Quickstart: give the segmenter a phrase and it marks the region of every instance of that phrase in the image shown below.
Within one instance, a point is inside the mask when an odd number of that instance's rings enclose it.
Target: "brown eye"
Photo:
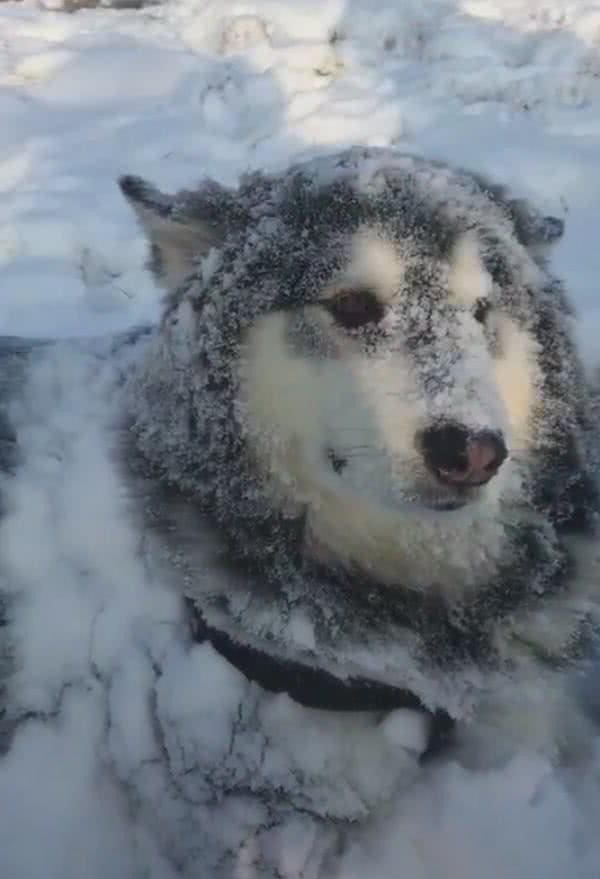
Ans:
[[[491,302],[487,299],[481,299],[477,300],[473,313],[475,320],[482,324],[485,323],[491,309]]]
[[[337,323],[347,329],[354,329],[368,324],[380,322],[384,314],[384,307],[373,292],[366,288],[343,291],[337,294],[331,299],[324,303],[329,312]]]

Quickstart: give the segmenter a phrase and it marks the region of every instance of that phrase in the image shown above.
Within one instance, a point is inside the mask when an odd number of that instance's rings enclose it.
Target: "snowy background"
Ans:
[[[143,8],[62,10],[60,0],[0,4],[0,333],[37,337],[99,336],[157,318],[159,295],[144,267],[145,244],[113,180],[124,171],[139,174],[170,190],[207,174],[229,184],[250,167],[276,168],[298,158],[356,143],[399,146],[488,173],[534,199],[543,210],[566,219],[566,233],[553,258],[583,317],[578,331],[588,364],[594,365],[600,315],[596,285],[600,270],[600,3],[586,0],[263,0],[252,2],[177,0]],[[138,551],[140,538],[106,439],[116,376],[95,356],[73,350],[47,360],[32,376],[27,400],[16,412],[27,464],[6,490],[8,513],[0,527],[2,581],[14,596],[13,628],[18,664],[11,687],[11,713],[19,720],[10,752],[0,762],[0,877],[6,879],[170,879],[179,874],[176,860],[163,855],[156,832],[136,812],[125,792],[160,761],[148,716],[147,694],[154,691],[174,717],[192,718],[199,707],[196,682],[206,666],[204,648],[186,652],[180,642],[177,601],[156,572],[144,568]],[[600,762],[592,757],[578,771],[556,772],[544,759],[524,752],[504,768],[477,773],[451,762],[436,767],[400,797],[387,819],[358,837],[330,879],[599,879]],[[215,688],[228,679],[213,658]]]

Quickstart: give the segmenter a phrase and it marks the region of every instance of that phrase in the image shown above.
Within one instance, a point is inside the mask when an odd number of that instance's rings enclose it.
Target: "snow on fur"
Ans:
[[[556,225],[472,176],[391,151],[359,149],[296,167],[279,176],[253,175],[235,193],[208,185],[169,199],[133,177],[121,184],[150,230],[156,273],[161,277],[162,247],[197,229],[198,255],[189,254],[191,272],[167,298],[163,321],[130,379],[127,397],[133,435],[153,474],[184,495],[178,503],[151,490],[145,499],[156,528],[167,535],[166,548],[184,569],[186,589],[211,624],[270,654],[300,659],[343,676],[361,674],[415,690],[432,711],[442,706],[461,718],[474,708],[517,735],[520,723],[540,748],[553,750],[570,725],[558,717],[571,712],[549,667],[567,662],[586,640],[595,600],[595,560],[567,542],[572,531],[592,541],[597,507],[587,433],[591,424],[579,364],[568,332],[568,302],[560,284],[528,248],[555,236]],[[407,333],[435,339],[414,355],[426,373],[453,350],[443,311],[460,323],[442,266],[455,260],[456,244],[466,233],[480,243],[491,307],[506,315],[534,339],[538,376],[530,417],[534,425],[530,446],[516,451],[518,472],[496,496],[485,494],[462,511],[428,513],[400,498],[397,508],[397,582],[381,584],[357,552],[350,567],[314,558],[307,535],[312,509],[288,489],[292,508],[281,507],[268,488],[272,474],[258,466],[249,426],[251,402],[244,406],[245,336],[266,314],[293,313],[319,302],[348,259],[348,238],[364,227],[378,230],[406,267],[403,290],[388,302],[389,332],[364,342],[366,367],[406,344]],[[199,711],[192,741],[167,724],[164,738],[169,754],[176,754],[189,796],[206,802],[221,789],[227,806],[249,796],[262,806],[258,826],[286,824],[290,804],[322,820],[371,815],[414,770],[404,737],[397,743],[409,758],[392,760],[391,786],[382,785],[378,767],[388,764],[386,724],[317,714],[319,756],[302,745],[312,716],[280,697],[273,700],[223,687],[233,701]],[[220,718],[233,733],[216,754],[202,747],[202,714]],[[446,581],[430,560],[418,567],[421,583],[408,582],[419,540],[446,553]],[[192,543],[210,527],[220,565],[207,575]],[[480,343],[472,330],[449,361],[450,373]],[[497,676],[507,671],[519,694],[511,707]],[[445,417],[469,416],[455,405],[453,377]],[[301,741],[294,737],[297,710],[305,717]],[[467,375],[476,407],[480,375]],[[185,505],[190,503],[200,508],[196,521]],[[468,554],[473,546],[486,560]],[[203,655],[195,677],[202,678]],[[543,687],[544,711],[537,704]]]
[[[294,158],[355,143],[394,144],[492,174],[568,221],[553,260],[582,316],[575,330],[591,365],[595,364],[598,332],[596,282],[600,265],[596,238],[598,133],[597,12],[585,2],[430,4],[279,0],[227,5],[180,0],[137,11],[87,10],[74,15],[54,14],[27,0],[0,4],[1,78],[1,332],[43,336],[92,336],[158,317],[158,293],[143,266],[145,245],[112,180],[135,170],[172,192],[204,173],[231,185],[248,168],[287,167]],[[27,386],[28,405],[13,415],[23,452],[17,477],[3,482],[2,577],[9,594],[11,653],[17,672],[10,685],[11,750],[0,761],[0,798],[7,804],[0,827],[0,874],[21,879],[85,879],[214,875],[211,863],[226,846],[237,847],[245,826],[262,817],[246,800],[215,818],[193,799],[194,772],[186,774],[198,728],[196,707],[209,709],[224,722],[202,727],[207,757],[220,755],[230,709],[245,683],[205,648],[189,645],[165,561],[139,523],[114,456],[113,416],[119,407],[119,378],[105,359],[70,347],[43,359]],[[557,768],[522,742],[526,724],[519,714],[517,757],[480,773],[471,753],[440,762],[391,798],[386,817],[349,829],[337,863],[328,863],[326,876],[396,878],[400,863],[405,879],[489,877],[493,879],[596,879],[600,872],[597,826],[597,757],[578,753],[582,770]],[[314,874],[329,840],[300,818],[282,832],[261,837],[285,877]],[[313,720],[290,711],[297,729],[289,733],[306,768]],[[549,693],[535,675],[524,701],[539,707],[526,722],[543,726]],[[392,716],[385,732],[393,743],[416,742],[414,725]],[[364,770],[381,767],[359,791],[387,790],[389,768],[365,758]],[[251,837],[239,865],[239,876],[262,876]],[[491,718],[488,741],[505,743],[509,730],[498,736],[502,714]],[[320,738],[314,734],[312,765],[319,767]],[[13,445],[0,421],[2,455]],[[210,672],[199,689],[193,677],[200,666]],[[309,628],[298,619],[296,639],[310,638]],[[514,707],[515,689],[507,686],[507,707]]]
[[[535,607],[536,596],[554,592],[563,580],[564,549],[557,535],[567,530],[593,527],[595,506],[586,433],[589,423],[579,365],[569,337],[567,308],[560,285],[519,241],[509,208],[471,177],[391,152],[357,150],[296,168],[277,178],[257,176],[243,183],[239,195],[223,190],[220,205],[213,188],[177,196],[167,210],[174,223],[201,224],[217,215],[224,231],[222,249],[170,296],[163,323],[134,382],[131,397],[135,431],[142,452],[170,482],[191,493],[226,536],[228,551],[256,567],[260,588],[229,597],[231,616],[243,618],[243,630],[265,636],[265,615],[273,615],[271,636],[285,644],[293,635],[279,629],[291,606],[306,614],[314,627],[317,617],[329,618],[332,633],[311,649],[315,656],[327,655],[329,640],[340,650],[345,637],[363,644],[391,624],[382,655],[390,666],[389,643],[409,645],[420,624],[428,658],[450,660],[455,649],[463,660],[483,659],[474,635],[485,655],[499,633],[482,629],[519,609]],[[399,298],[410,313],[380,346],[385,357],[411,333],[424,334],[432,302],[445,298],[441,268],[456,238],[467,230],[480,238],[493,284],[493,305],[526,327],[539,347],[538,362],[542,377],[531,416],[534,423],[532,447],[519,467],[519,489],[509,488],[500,505],[473,504],[476,514],[429,517],[398,514],[399,539],[403,528],[414,528],[406,555],[416,554],[421,529],[428,544],[441,544],[448,554],[449,579],[476,585],[474,599],[460,597],[453,612],[465,618],[455,626],[443,605],[427,607],[428,592],[441,576],[426,559],[416,586],[410,581],[382,592],[364,569],[345,578],[324,567],[311,568],[303,546],[306,510],[297,517],[280,513],[269,494],[265,473],[256,466],[241,405],[240,366],[245,331],[267,313],[301,308],[316,301],[346,259],[347,238],[368,223],[378,228],[398,249],[417,241],[412,284]],[[436,358],[444,358],[448,345],[441,315],[442,328],[441,341],[427,349],[426,380]],[[367,626],[353,604],[366,592],[378,617]],[[468,555],[472,547],[492,555],[492,563]],[[547,223],[538,217],[539,239],[546,235]],[[456,418],[457,410],[452,396],[447,416]],[[267,602],[257,597],[270,584]],[[408,576],[399,560],[399,578]],[[518,508],[530,504],[525,517]],[[556,476],[546,481],[549,467]]]

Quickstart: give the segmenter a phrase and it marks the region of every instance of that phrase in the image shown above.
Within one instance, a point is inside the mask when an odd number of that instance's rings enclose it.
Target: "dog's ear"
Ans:
[[[497,184],[480,175],[473,175],[490,199],[502,206],[512,223],[517,240],[529,250],[534,257],[543,259],[551,245],[561,238],[564,232],[564,221],[558,217],[542,215],[527,199],[512,198],[506,186]]]
[[[513,223],[517,239],[535,255],[543,256],[547,250],[549,246],[561,238],[564,232],[564,220],[551,216],[545,216],[540,213],[528,202],[522,199],[511,199],[506,201],[506,207]]]
[[[120,189],[133,208],[150,244],[151,252],[150,268],[158,282],[168,290],[175,289],[192,271],[196,260],[207,254],[212,247],[219,247],[225,236],[225,225],[219,214],[219,195],[226,199],[230,194],[216,184],[209,182],[195,192],[184,192],[173,196],[165,194],[140,177],[126,175],[118,179]]]

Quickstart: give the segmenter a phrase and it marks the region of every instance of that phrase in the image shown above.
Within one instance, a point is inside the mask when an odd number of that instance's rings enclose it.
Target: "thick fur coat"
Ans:
[[[214,633],[277,662],[293,661],[341,680],[360,678],[411,692],[431,713],[441,709],[457,720],[462,741],[475,729],[556,755],[576,746],[563,735],[577,711],[567,702],[563,682],[596,637],[598,593],[595,435],[588,390],[572,337],[572,314],[564,288],[547,267],[547,249],[563,226],[479,177],[389,150],[355,149],[270,175],[250,175],[233,192],[211,182],[169,197],[137,177],[120,181],[151,243],[151,269],[167,290],[162,323],[149,334],[102,347],[99,390],[124,417],[120,467],[145,530],[138,551],[157,581],[172,583]],[[161,624],[143,641],[138,658],[152,658],[140,680],[140,728],[148,748],[123,750],[117,723],[120,669],[105,671],[107,734],[102,757],[121,784],[128,803],[179,875],[196,878],[329,877],[358,820],[376,821],[416,773],[428,731],[426,715],[405,710],[346,712],[310,709],[252,683],[208,643],[166,634]],[[72,351],[60,358],[56,384],[70,381]],[[17,368],[20,383],[24,358],[9,348],[5,372]],[[96,393],[86,367],[75,400]],[[53,397],[60,443],[70,443]],[[15,464],[15,438],[1,433]],[[37,380],[53,367],[38,363]]]
[[[588,614],[579,597],[582,582],[570,536],[594,533],[597,511],[586,385],[571,336],[571,311],[562,284],[549,273],[541,248],[561,233],[561,225],[474,176],[390,151],[356,149],[338,156],[316,160],[277,176],[252,175],[234,193],[209,183],[169,199],[135,177],[121,184],[149,229],[156,271],[171,285],[162,324],[132,385],[132,425],[139,449],[160,475],[187,494],[212,523],[229,561],[240,565],[240,585],[193,596],[230,631],[325,666],[343,665],[357,645],[386,655],[379,673],[410,685],[414,674],[446,680],[450,668],[501,669],[536,656],[562,662],[586,640]],[[458,503],[427,481],[415,442],[421,425],[441,421],[502,429],[509,446],[509,457],[493,480]],[[373,289],[386,314],[377,322],[348,330],[331,319],[331,302],[342,290]]]

